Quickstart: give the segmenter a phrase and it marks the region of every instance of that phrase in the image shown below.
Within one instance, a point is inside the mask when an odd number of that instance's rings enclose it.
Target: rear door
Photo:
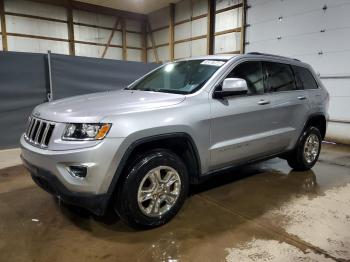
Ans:
[[[275,118],[273,128],[276,132],[275,143],[279,144],[281,150],[291,149],[293,147],[301,132],[307,117],[309,109],[309,98],[307,92],[300,87],[300,85],[296,83],[295,75],[291,65],[282,63],[270,62],[264,62],[264,68],[267,78],[267,87],[271,95],[271,102],[275,112]]]
[[[295,76],[296,82],[298,89],[303,90],[306,92],[309,98],[309,101],[313,109],[315,111],[310,113],[316,113],[323,112],[325,99],[327,99],[327,94],[325,94],[321,88],[319,88],[318,84],[312,73],[310,72],[308,68],[303,67],[299,66],[292,66]]]

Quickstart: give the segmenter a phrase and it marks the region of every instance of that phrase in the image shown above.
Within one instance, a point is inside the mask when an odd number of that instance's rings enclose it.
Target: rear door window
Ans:
[[[294,70],[297,87],[299,89],[317,89],[318,87],[317,83],[310,71],[306,68],[297,66],[293,66],[293,70]]]
[[[286,64],[270,62],[264,62],[267,75],[267,84],[268,90],[274,92],[289,91],[296,90],[296,86],[294,78],[293,72],[290,65]]]

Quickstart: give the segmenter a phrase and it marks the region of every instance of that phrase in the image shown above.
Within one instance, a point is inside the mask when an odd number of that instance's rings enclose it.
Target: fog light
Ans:
[[[69,166],[69,169],[72,175],[76,177],[82,178],[86,177],[87,171],[87,167],[83,166]]]

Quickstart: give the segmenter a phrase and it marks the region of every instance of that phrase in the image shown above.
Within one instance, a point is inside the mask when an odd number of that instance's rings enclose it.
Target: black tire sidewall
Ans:
[[[133,227],[141,228],[154,227],[164,224],[175,216],[183,204],[187,196],[189,183],[187,171],[183,161],[175,154],[167,150],[153,150],[147,153],[146,153],[139,157],[128,171],[126,176],[117,195],[116,204],[116,211],[123,220]],[[138,189],[142,180],[147,173],[158,166],[169,166],[177,171],[181,180],[181,187],[180,194],[174,206],[166,213],[159,217],[150,217],[145,215],[139,208],[137,200]]]

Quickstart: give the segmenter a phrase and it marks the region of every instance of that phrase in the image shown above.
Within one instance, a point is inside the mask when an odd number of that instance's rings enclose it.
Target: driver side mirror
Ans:
[[[220,90],[214,91],[214,98],[221,99],[225,97],[239,95],[247,94],[248,92],[248,88],[246,80],[239,78],[227,78],[223,81],[222,86],[222,90]]]

